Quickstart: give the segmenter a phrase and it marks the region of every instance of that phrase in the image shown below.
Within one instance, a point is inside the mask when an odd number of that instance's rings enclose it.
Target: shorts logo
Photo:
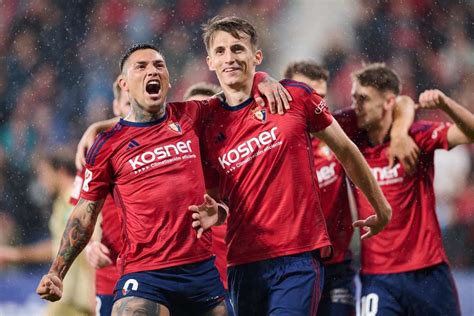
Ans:
[[[325,99],[321,99],[318,105],[315,106],[315,114],[321,114],[326,108],[327,110],[327,105],[325,101],[323,100]]]
[[[86,169],[85,172],[84,176],[84,180],[83,184],[82,189],[87,192],[89,191],[89,184],[92,179],[93,174],[92,173],[89,169]]]
[[[168,125],[169,129],[176,133],[181,134],[182,134],[182,129],[179,123],[175,122],[170,122]]]
[[[122,289],[122,293],[124,296],[128,294],[130,291],[130,290],[129,288],[131,284],[131,290],[135,291],[137,291],[138,287],[138,281],[134,279],[130,279],[126,281]]]
[[[254,107],[256,108],[252,109],[252,117],[257,120],[263,122],[261,123],[265,123],[266,121],[267,116],[266,111],[265,109],[261,109],[258,107]]]

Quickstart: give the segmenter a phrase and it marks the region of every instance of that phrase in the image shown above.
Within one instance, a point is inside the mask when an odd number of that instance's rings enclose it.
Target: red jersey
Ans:
[[[375,236],[362,242],[362,273],[371,274],[381,274],[407,272],[431,266],[443,262],[448,262],[443,246],[441,232],[435,211],[435,198],[433,185],[434,171],[434,151],[439,148],[448,149],[447,134],[450,124],[427,122],[417,122],[412,125],[409,133],[419,147],[421,152],[416,172],[411,175],[406,174],[401,164],[397,163],[390,169],[387,154],[390,143],[388,137],[383,144],[371,146],[366,133],[360,133],[355,141],[369,164],[371,170],[392,208],[392,219],[382,232]],[[356,200],[360,217],[365,218],[375,213],[365,196],[356,189]]]
[[[344,168],[333,153],[326,144],[322,143],[319,139],[313,137],[312,142],[314,157],[315,167],[319,185],[321,198],[321,206],[326,222],[330,239],[333,246],[333,257],[324,263],[329,264],[335,264],[353,258],[349,247],[353,233],[352,220],[348,194],[348,190]]]
[[[219,226],[212,227],[212,252],[216,255],[215,263],[216,267],[219,272],[220,278],[226,290],[228,289],[227,274],[227,247],[225,243],[225,238],[227,227],[226,223]]]
[[[320,206],[317,181],[312,153],[311,140],[308,132],[316,132],[324,129],[331,124],[332,118],[324,101],[307,85],[289,80],[281,81],[292,95],[293,99],[290,110],[283,116],[269,113],[266,107],[261,107],[251,98],[238,106],[233,107],[223,104],[213,106],[210,115],[210,121],[205,133],[207,158],[219,175],[211,185],[219,185],[220,195],[230,208],[226,240],[229,266],[252,262],[309,251],[330,246],[324,219]]]
[[[190,204],[202,204],[205,188],[201,164],[199,142],[198,136],[202,127],[202,119],[206,117],[205,111],[211,102],[221,102],[215,98],[205,101],[192,101],[167,104],[166,115],[161,119],[153,122],[137,123],[122,120],[111,130],[100,135],[89,151],[86,161],[86,171],[81,197],[90,200],[98,200],[106,197],[107,193],[112,192],[116,203],[121,208],[124,227],[122,234],[123,246],[117,261],[124,273],[152,270],[198,262],[211,257],[211,233],[206,231],[201,239],[197,239],[191,224],[192,220],[188,210]]]

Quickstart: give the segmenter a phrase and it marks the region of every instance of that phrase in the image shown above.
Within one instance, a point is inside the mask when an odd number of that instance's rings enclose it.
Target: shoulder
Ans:
[[[443,122],[421,121],[415,121],[410,128],[409,133],[411,135],[417,135],[426,133],[430,134],[437,130],[443,129],[449,127],[451,123]]]
[[[98,156],[108,155],[112,152],[115,147],[115,143],[119,140],[122,133],[126,128],[123,124],[117,123],[113,128],[107,131],[100,133],[96,138],[93,144],[87,153],[86,160],[87,164],[92,165],[94,164]]]
[[[295,93],[296,94],[307,95],[305,96],[311,95],[314,91],[310,86],[302,82],[300,82],[288,79],[285,79],[280,81],[280,82],[291,94]]]

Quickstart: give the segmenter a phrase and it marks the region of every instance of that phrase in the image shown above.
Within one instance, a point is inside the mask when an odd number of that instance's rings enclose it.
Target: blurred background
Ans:
[[[32,245],[50,238],[48,226],[53,202],[59,193],[48,187],[48,179],[40,179],[39,159],[42,155],[59,151],[72,155],[82,133],[90,123],[112,116],[112,84],[118,73],[121,54],[132,43],[151,41],[159,45],[166,58],[171,77],[172,90],[168,101],[179,101],[187,87],[199,81],[217,82],[214,74],[207,69],[200,25],[214,15],[237,15],[249,20],[258,28],[265,63],[259,68],[280,79],[288,62],[304,59],[312,59],[326,66],[330,72],[328,101],[334,109],[350,106],[350,73],[366,62],[384,61],[394,68],[403,79],[403,93],[415,98],[425,89],[437,87],[474,112],[474,0],[257,0],[253,1],[193,0],[126,1],[122,0],[0,0],[0,315],[38,315],[43,303],[34,293],[39,278],[49,268],[49,264],[11,264],[2,259],[2,245]],[[444,237],[445,246],[453,267],[464,315],[474,315],[474,172],[474,147],[464,146],[450,152],[437,152],[436,183],[438,214]],[[419,118],[434,120],[446,120],[442,114],[430,111],[416,113]]]

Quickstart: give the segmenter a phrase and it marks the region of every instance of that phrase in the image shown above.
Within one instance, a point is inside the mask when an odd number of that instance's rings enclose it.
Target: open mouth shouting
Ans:
[[[161,85],[160,81],[156,80],[157,79],[153,79],[149,81],[146,84],[145,90],[148,95],[153,98],[158,98],[161,90]]]

